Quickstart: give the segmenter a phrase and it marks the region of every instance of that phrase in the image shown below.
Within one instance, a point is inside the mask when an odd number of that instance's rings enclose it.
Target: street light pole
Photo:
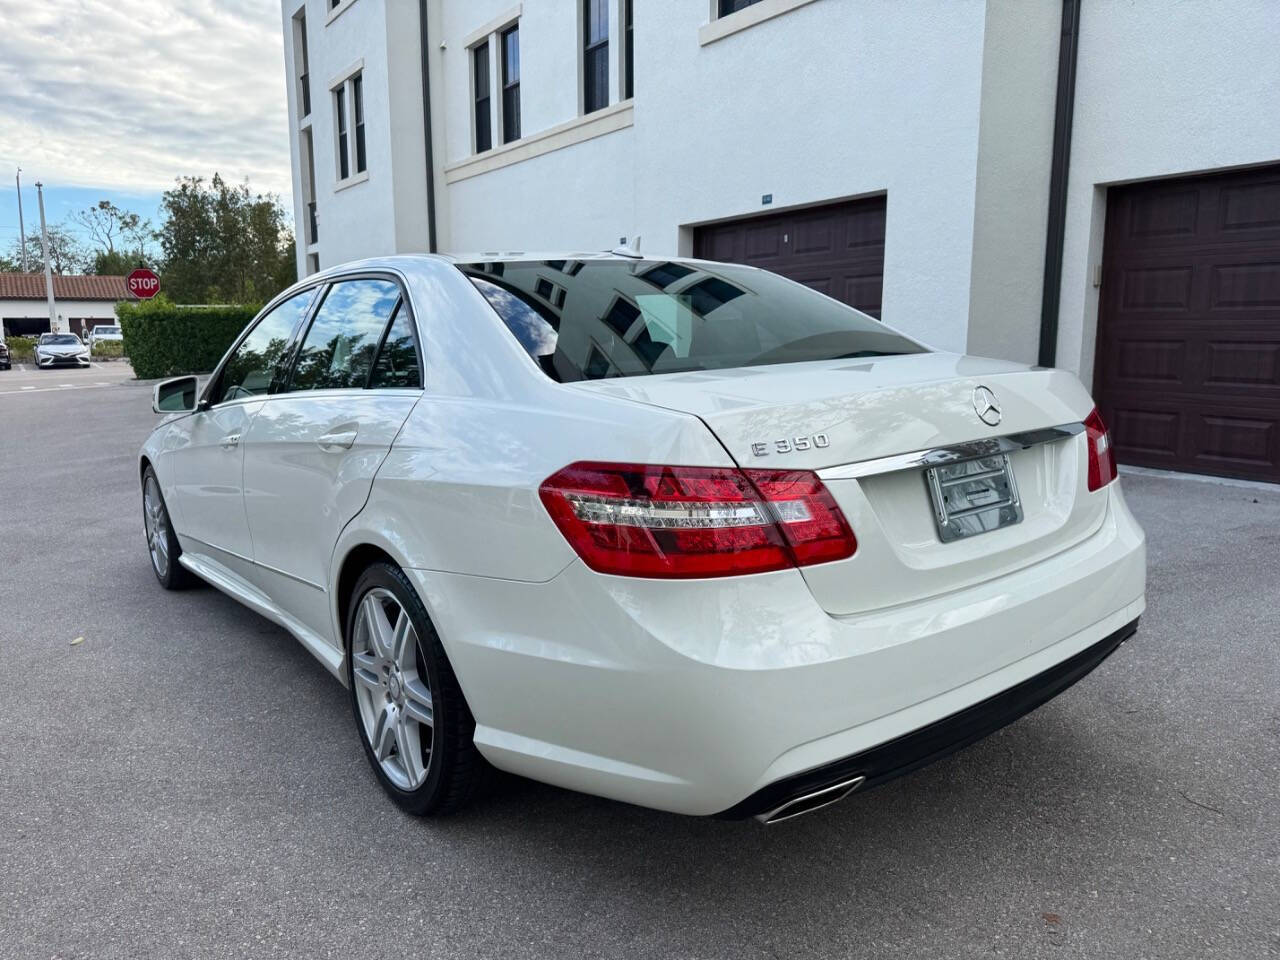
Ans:
[[[25,233],[23,219],[21,185],[20,179],[21,169],[18,166],[16,176],[20,237],[20,252],[22,271],[24,274],[28,272],[27,252],[25,246]]]
[[[41,182],[36,181],[41,230],[41,237],[46,285],[46,291],[50,320],[50,332],[60,332],[57,317],[55,301],[46,222]]]

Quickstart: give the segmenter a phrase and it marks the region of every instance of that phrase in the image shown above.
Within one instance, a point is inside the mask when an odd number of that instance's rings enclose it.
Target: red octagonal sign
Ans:
[[[145,268],[139,268],[131,272],[126,278],[126,285],[130,293],[141,299],[149,299],[157,295],[160,289],[160,281],[158,277],[152,270]]]

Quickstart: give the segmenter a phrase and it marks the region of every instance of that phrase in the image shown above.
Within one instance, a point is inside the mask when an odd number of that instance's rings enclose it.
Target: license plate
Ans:
[[[930,493],[939,537],[944,542],[950,542],[1019,523],[1023,514],[1010,462],[1006,453],[931,467],[925,471],[925,480]]]

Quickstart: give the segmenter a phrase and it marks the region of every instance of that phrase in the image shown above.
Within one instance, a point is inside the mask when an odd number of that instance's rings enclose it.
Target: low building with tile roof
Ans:
[[[115,322],[115,303],[134,299],[128,291],[124,276],[96,275],[53,275],[55,306],[61,329],[80,334],[98,324]],[[50,322],[46,299],[45,277],[43,273],[0,273],[0,320],[7,336],[28,336],[50,331]]]

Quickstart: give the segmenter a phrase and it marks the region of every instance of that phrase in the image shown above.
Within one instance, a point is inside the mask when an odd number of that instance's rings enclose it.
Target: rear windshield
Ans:
[[[925,352],[925,348],[888,328],[874,318],[774,274],[740,266],[651,261],[516,261],[459,264],[524,348],[550,377],[561,382],[819,360],[876,357]]]
[[[116,334],[120,333],[120,328],[115,326],[98,326],[93,328],[93,332],[99,335],[106,334]]]

